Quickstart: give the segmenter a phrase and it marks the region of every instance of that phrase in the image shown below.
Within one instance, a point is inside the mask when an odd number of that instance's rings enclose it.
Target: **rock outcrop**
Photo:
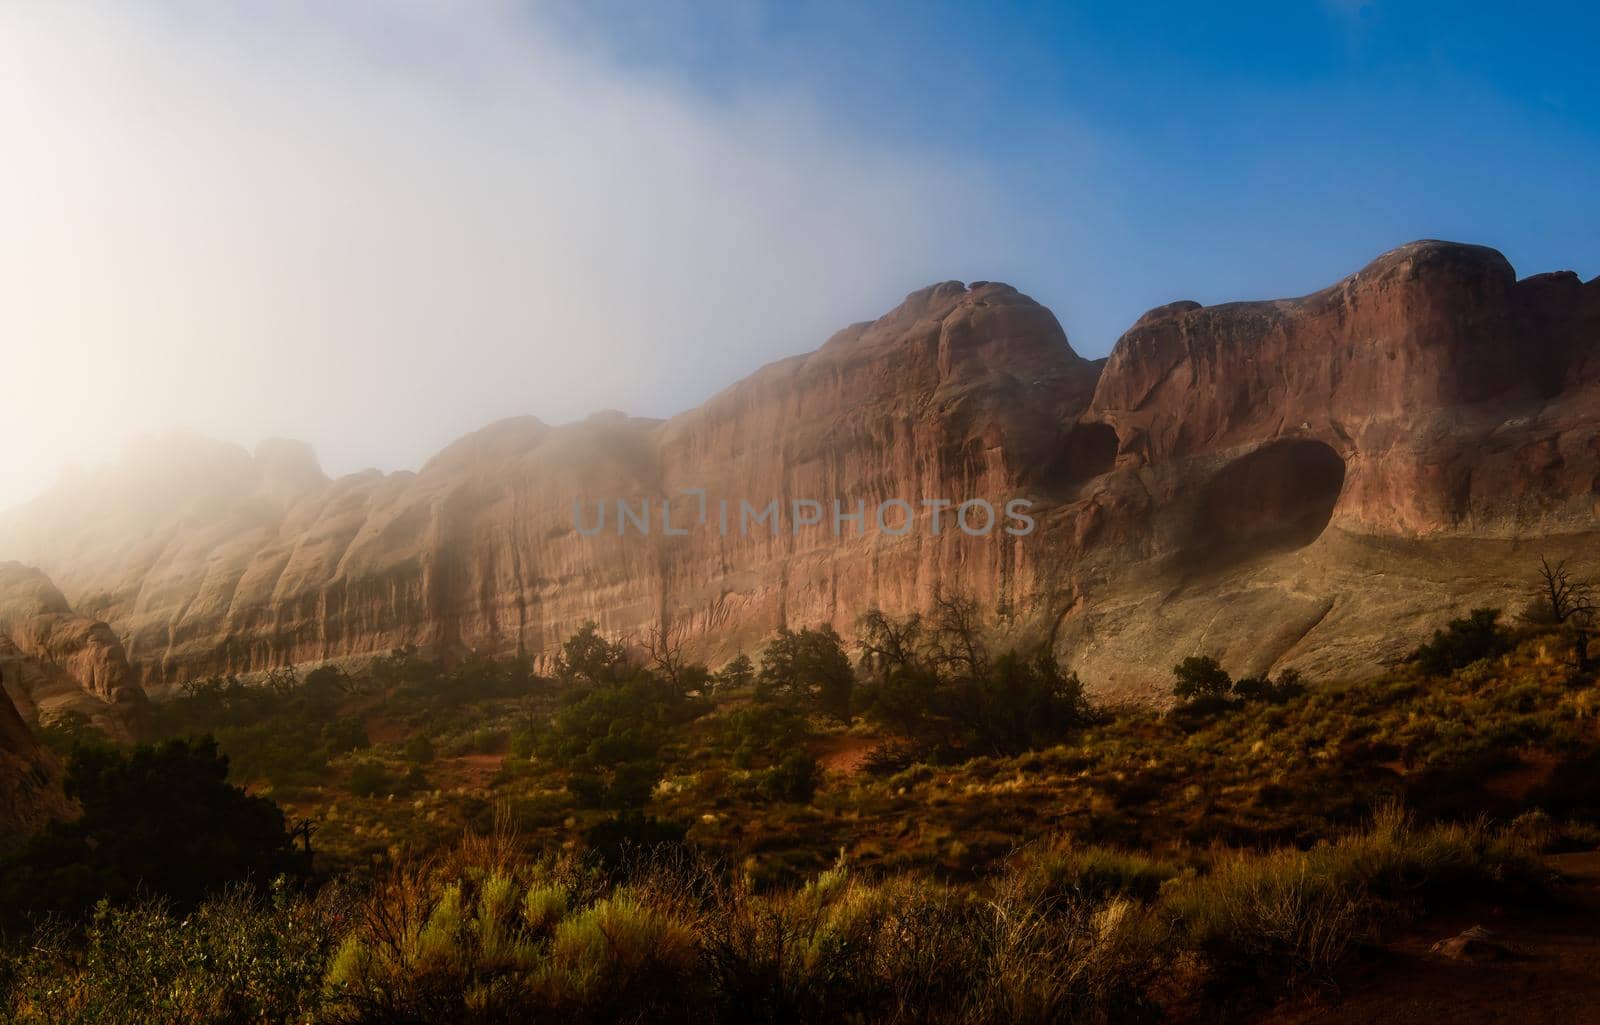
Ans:
[[[1212,651],[1238,672],[1292,664],[1319,673],[1368,673],[1449,613],[1476,603],[1515,603],[1536,553],[1577,551],[1594,537],[1600,470],[1600,282],[1560,273],[1521,280],[1493,250],[1424,241],[1394,251],[1329,289],[1299,299],[1206,307],[1176,302],[1141,317],[1102,365],[1076,356],[1051,313],[1007,285],[944,283],[915,293],[884,318],[843,330],[814,353],[771,364],[696,408],[664,422],[607,414],[557,428],[529,418],[501,422],[460,440],[415,472],[326,479],[307,448],[272,442],[254,452],[192,438],[145,448],[108,473],[76,478],[0,519],[0,556],[21,558],[47,571],[80,610],[112,625],[142,683],[157,690],[198,675],[364,656],[402,646],[545,656],[587,618],[619,636],[670,624],[712,662],[755,646],[778,626],[830,621],[845,632],[871,603],[897,613],[927,606],[938,587],[971,591],[995,609],[1014,640],[1047,640],[1094,685],[1131,692],[1155,688],[1182,655]],[[1031,501],[1032,533],[962,531],[952,506],[983,498],[999,511],[1013,498]],[[740,516],[777,502],[778,530]],[[618,501],[637,517],[648,505],[649,533],[620,520]]]
[[[0,673],[10,702],[30,718],[49,722],[71,711],[80,714],[109,735],[123,736],[136,726],[145,699],[115,631],[106,623],[76,613],[44,573],[15,562],[0,562]]]
[[[67,817],[70,813],[69,804],[62,791],[59,766],[37,743],[4,691],[0,688],[0,853],[10,850],[51,821]],[[7,680],[0,674],[0,685]]]

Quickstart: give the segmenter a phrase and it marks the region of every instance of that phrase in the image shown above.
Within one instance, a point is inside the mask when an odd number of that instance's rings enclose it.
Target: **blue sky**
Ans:
[[[0,136],[10,141],[0,202],[0,326],[13,378],[39,383],[0,403],[0,434],[31,439],[0,462],[0,508],[42,490],[66,465],[102,463],[133,439],[182,427],[249,446],[274,435],[312,441],[330,473],[416,468],[455,438],[502,417],[530,414],[561,424],[607,408],[662,418],[689,408],[769,361],[815,348],[839,327],[883,314],[914,289],[945,279],[1008,281],[1053,308],[1078,352],[1098,358],[1145,309],[1184,297],[1207,303],[1302,294],[1330,284],[1391,247],[1428,236],[1497,246],[1524,275],[1559,268],[1600,275],[1600,16],[1582,7],[1326,3],[1226,5],[677,2],[673,0],[414,1],[0,1]]]
[[[1057,309],[1079,349],[1100,356],[1145,308],[1183,296],[1207,302],[1298,294],[1331,282],[1387,248],[1423,236],[1478,242],[1502,249],[1523,274],[1570,267],[1587,277],[1600,273],[1600,9],[1592,5],[1408,4],[1379,2],[1193,4],[851,3],[696,5],[577,4],[562,9],[564,28],[629,66],[679,78],[721,102],[736,103],[751,92],[801,92],[864,134],[977,160],[1034,219],[1012,255],[981,275],[1014,281]]]

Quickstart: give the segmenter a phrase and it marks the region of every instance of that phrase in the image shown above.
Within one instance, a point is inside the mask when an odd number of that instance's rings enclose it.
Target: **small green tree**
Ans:
[[[762,700],[791,700],[813,705],[825,713],[843,722],[849,722],[855,674],[839,636],[832,626],[826,624],[817,629],[805,628],[797,632],[782,627],[778,636],[764,651],[757,681],[757,699]]]
[[[754,682],[756,672],[754,664],[748,655],[740,654],[725,664],[713,675],[713,686],[719,690],[741,689],[748,686]]]
[[[598,625],[593,620],[583,624],[576,633],[565,642],[556,660],[555,675],[561,682],[569,684],[582,682],[592,684],[614,681],[626,670],[628,661],[623,646],[609,641],[599,633]]]
[[[1233,685],[1232,679],[1215,658],[1208,656],[1191,656],[1176,665],[1173,670],[1174,680],[1172,695],[1181,702],[1214,701],[1226,700]]]

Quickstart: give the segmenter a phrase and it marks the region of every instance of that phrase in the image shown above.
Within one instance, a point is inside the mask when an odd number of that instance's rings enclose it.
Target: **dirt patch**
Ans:
[[[500,772],[505,759],[504,754],[470,754],[452,758],[439,758],[426,767],[426,773],[433,785],[441,789],[453,789],[487,791]]]
[[[369,741],[374,744],[395,743],[406,739],[410,736],[411,730],[399,720],[382,717],[368,718],[365,725]]]
[[[823,739],[813,749],[813,753],[825,771],[847,775],[861,772],[872,753],[882,744],[881,738],[863,737],[847,734]]]

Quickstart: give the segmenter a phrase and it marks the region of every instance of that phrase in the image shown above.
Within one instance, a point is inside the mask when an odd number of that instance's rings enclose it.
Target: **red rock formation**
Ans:
[[[1096,581],[1057,637],[1090,678],[1148,687],[1176,654],[1213,651],[1242,671],[1290,663],[1321,672],[1366,672],[1405,649],[1448,612],[1484,603],[1517,609],[1538,552],[1571,553],[1582,563],[1596,526],[1600,414],[1593,373],[1600,342],[1600,279],[1583,285],[1570,272],[1518,281],[1503,256],[1484,248],[1421,241],[1392,251],[1338,284],[1302,299],[1209,306],[1177,303],[1149,312],[1118,342],[1080,427],[1117,436],[1115,466],[1077,511],[1080,577]],[[1110,534],[1085,540],[1084,520]]]
[[[1177,302],[1141,317],[1102,367],[1075,356],[1050,312],[1005,285],[946,283],[918,292],[883,319],[843,330],[816,352],[771,364],[697,408],[661,423],[608,413],[559,428],[528,418],[497,423],[450,446],[417,472],[326,480],[305,448],[270,445],[256,452],[194,440],[138,453],[114,473],[71,482],[0,520],[0,551],[41,565],[84,611],[114,625],[143,681],[158,688],[195,675],[358,656],[402,646],[544,655],[587,618],[620,636],[667,622],[685,631],[712,661],[754,645],[779,625],[830,621],[844,631],[871,602],[897,612],[925,606],[937,586],[971,590],[996,608],[1017,640],[1049,637],[1093,685],[1149,688],[1183,655],[1211,650],[1239,671],[1289,663],[1324,672],[1366,672],[1448,612],[1474,602],[1513,603],[1533,550],[1569,550],[1596,527],[1600,285],[1563,273],[1521,280],[1489,249],[1420,242],[1392,252],[1334,287],[1301,299],[1209,307]],[[1033,535],[969,537],[924,509],[905,536],[889,537],[870,521],[882,500],[1031,498],[1040,527]],[[866,529],[738,532],[738,501],[814,499],[868,508]],[[573,528],[573,502],[651,501],[652,535],[617,536],[613,518],[593,537]],[[675,526],[700,512],[691,488],[707,491],[709,521],[678,537],[662,532],[660,504],[669,499]],[[733,530],[716,530],[718,498],[733,502]]]
[[[33,717],[49,721],[70,710],[81,713],[105,731],[121,736],[135,723],[144,700],[116,633],[105,623],[77,614],[43,573],[14,562],[0,563],[0,671],[10,701]]]
[[[71,811],[62,790],[59,768],[53,759],[39,746],[7,696],[4,689],[0,689],[0,853],[13,848],[50,821],[66,817]],[[7,680],[0,669],[0,686]]]

